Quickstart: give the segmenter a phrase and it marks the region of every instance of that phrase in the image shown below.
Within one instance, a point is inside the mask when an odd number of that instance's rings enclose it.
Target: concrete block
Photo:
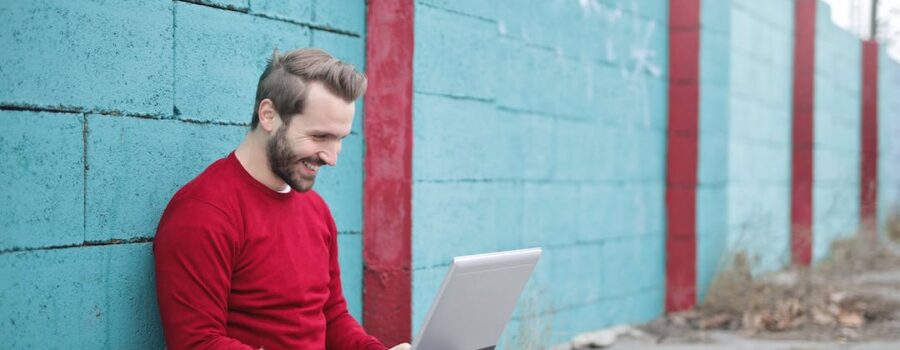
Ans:
[[[501,121],[494,106],[488,103],[421,94],[414,94],[414,127],[413,171],[418,180],[514,178],[521,175],[525,167],[532,166],[528,160],[529,155],[523,148],[534,135],[524,132],[525,121],[519,116],[505,118]]]
[[[660,80],[639,76],[635,76],[627,68],[620,71],[619,84],[613,84],[609,87],[610,91],[608,97],[607,106],[612,109],[609,120],[611,125],[628,128],[649,129],[665,129],[667,125],[668,108],[667,103],[668,99],[667,94],[668,84]]]
[[[770,155],[776,170],[769,173],[770,179],[774,182],[789,185],[792,172],[791,168],[792,152],[789,144],[783,144],[777,145],[771,148],[772,153]]]
[[[643,218],[643,222],[636,226],[646,230],[642,232],[639,229],[638,233],[649,234],[655,234],[665,232],[665,183],[661,181],[642,184],[640,185],[642,202],[639,208],[639,213]]]
[[[664,185],[661,181],[658,185],[646,185],[637,183],[620,186],[614,189],[612,199],[614,203],[611,209],[609,226],[607,226],[614,236],[645,234],[656,232],[662,232],[662,228],[664,217],[663,211],[664,207]]]
[[[597,181],[609,181],[618,179],[618,155],[620,144],[620,130],[614,127],[600,126],[593,129],[594,135],[588,144],[595,153],[596,161],[600,164],[597,164],[597,173],[593,174],[592,180]]]
[[[732,96],[743,99],[747,99],[755,93],[753,85],[755,81],[753,69],[753,60],[742,53],[736,53],[731,56],[731,81],[735,82],[730,85]]]
[[[859,161],[858,156],[837,150],[829,149],[822,149],[814,151],[814,173],[816,176],[815,181],[818,183],[828,184],[841,183],[859,183]]]
[[[629,225],[633,219],[633,212],[626,208],[623,202],[630,203],[625,193],[624,186],[617,184],[613,184],[609,192],[609,196],[604,201],[608,201],[606,206],[607,210],[605,214],[608,219],[603,228],[608,232],[604,236],[617,237],[622,236],[628,229]]]
[[[195,124],[171,120],[156,120],[88,115],[87,163],[89,168],[87,173],[86,230],[85,237],[88,241],[153,236],[161,214],[173,194],[187,182],[198,175],[212,162],[226,156],[239,144],[245,133],[244,127]]]
[[[524,229],[518,226],[514,220],[522,220],[520,207],[515,203],[521,203],[521,197],[514,192],[515,187],[507,185],[503,186],[489,182],[485,183],[455,182],[439,183],[422,182],[413,184],[413,236],[412,241],[413,267],[418,268],[448,264],[453,256],[488,252],[522,247],[518,233]]]
[[[701,133],[699,138],[698,153],[699,151],[697,180],[699,184],[703,185],[708,184],[720,184],[728,181],[729,152],[727,135],[722,133]]]
[[[172,77],[172,1],[149,1],[129,0],[112,3],[80,3],[65,1],[19,2],[4,2],[0,7],[0,12],[6,20],[0,26],[0,40],[4,47],[0,60],[0,103],[47,106],[67,106],[90,109],[114,110],[129,113],[169,115],[172,111],[173,82]]]
[[[553,335],[556,331],[558,322],[554,322],[556,312],[539,315],[536,315],[523,318],[514,318],[507,326],[506,330],[502,336],[497,348],[510,349],[533,349],[546,348],[555,344]],[[517,307],[522,307],[520,303]]]
[[[730,58],[732,54],[730,47],[730,39],[726,33],[707,31],[701,31],[700,36],[700,47],[699,78],[701,82],[701,96],[703,96],[704,85],[709,84],[714,84],[717,91],[725,90],[726,92],[729,87],[730,77]]]
[[[588,261],[578,262],[578,258],[584,257],[579,247],[568,245],[569,246],[552,247],[543,251],[540,263],[544,269],[548,270],[548,274],[553,279],[551,284],[546,285],[549,289],[547,294],[548,300],[543,301],[558,308],[564,308],[579,304],[580,295],[589,294],[596,294],[597,290],[584,290],[589,288],[585,280],[578,280],[583,274],[578,271],[582,266],[578,266],[581,264],[592,264]],[[596,245],[591,245],[594,247],[600,247]]]
[[[484,248],[498,250],[515,249],[529,246],[523,244],[521,240],[522,234],[525,230],[524,225],[524,215],[523,184],[514,182],[498,182],[490,186],[491,190],[488,195],[480,198],[488,215],[484,224],[485,237],[491,237],[486,241],[491,242]],[[481,237],[478,232],[469,232],[476,237]]]
[[[586,59],[575,60],[562,57],[558,57],[547,63],[556,77],[542,76],[542,84],[550,91],[557,91],[562,92],[557,94],[537,94],[533,93],[529,94],[542,102],[535,106],[535,110],[554,113],[578,119],[584,119],[588,120],[597,119],[596,114],[591,111],[599,107],[595,102],[595,96],[598,89],[594,82],[593,76],[596,64]]]
[[[0,130],[0,163],[5,164],[0,169],[0,183],[3,189],[0,202],[0,250],[74,244],[78,244],[84,241],[84,199],[83,116],[79,114],[14,111],[0,111],[3,126]]]
[[[508,2],[497,4],[497,29],[500,34],[518,41],[546,47],[555,47],[555,40],[558,36],[558,31],[551,22],[559,13],[549,14],[551,10],[546,2],[534,1],[520,1],[518,2]],[[554,7],[556,11],[567,11],[566,7],[573,7],[574,4],[557,3]],[[509,11],[513,7],[516,11]],[[540,16],[543,12],[544,16]]]
[[[530,168],[546,165],[546,163],[536,164],[531,161],[534,156],[544,157],[546,149],[530,148],[537,143],[537,147],[544,146],[549,146],[549,136],[539,137],[532,124],[535,117],[511,111],[496,109],[496,129],[492,129],[495,133],[487,138],[495,140],[491,142],[479,141],[481,143],[494,143],[496,156],[492,156],[492,160],[484,165],[492,176],[499,178],[514,178],[519,179],[526,178],[528,174],[535,172]],[[549,135],[552,130],[546,130],[543,135]],[[490,120],[486,120],[478,123],[482,125]]]
[[[536,265],[534,270],[520,297],[516,307],[513,312],[512,319],[525,319],[537,317],[543,314],[553,313],[558,306],[554,304],[553,295],[555,292],[550,264],[543,264],[544,255],[542,254],[541,261]]]
[[[657,180],[660,184],[666,180],[666,161],[667,137],[663,131],[659,130],[648,130],[640,133],[640,138],[637,151],[638,151],[637,158],[644,162],[644,166],[640,167],[639,176],[633,180],[650,181]]]
[[[900,99],[880,97],[878,101],[879,137],[879,151],[880,149],[878,176],[879,180],[878,195],[878,219],[881,227],[885,229],[890,216],[900,210],[900,141]],[[878,87],[880,96],[897,96],[900,92],[900,65],[895,61],[889,58],[885,51],[882,47],[879,51],[878,63],[879,67],[879,78]]]
[[[556,140],[556,148],[555,153],[557,158],[556,162],[558,171],[555,175],[554,179],[577,180],[590,180],[603,170],[603,154],[600,148],[601,141],[597,139],[597,124],[570,120],[557,120],[556,134],[552,135]]]
[[[732,4],[728,2],[702,1],[700,3],[701,8],[700,14],[701,28],[705,31],[709,31],[728,34],[731,30],[731,22]]]
[[[598,3],[589,4],[587,9],[574,2],[564,3],[548,3],[539,1],[538,3],[550,8],[546,10],[539,9],[535,10],[537,21],[530,21],[525,23],[530,37],[545,35],[547,31],[552,31],[553,37],[541,40],[565,56],[578,61],[601,62],[605,64],[614,64],[627,57],[627,52],[616,51],[618,41],[625,40],[614,35],[616,26],[622,25],[619,20],[622,14],[614,9]],[[561,9],[562,14],[557,14],[557,9]],[[517,34],[513,30],[512,35]]]
[[[250,12],[278,18],[286,19],[292,21],[303,23],[310,23],[312,20],[313,12],[312,8],[314,0],[291,0],[287,1],[281,0],[254,0],[250,5]]]
[[[415,269],[412,272],[412,331],[414,335],[418,334],[427,313],[436,296],[441,284],[447,273],[449,268],[449,263],[437,266]]]
[[[779,106],[775,107],[770,107],[764,110],[764,115],[768,116],[763,120],[768,127],[765,132],[764,139],[774,144],[789,148],[792,141],[792,113],[786,108]]]
[[[530,58],[535,50],[528,47],[522,42],[506,37],[500,37],[497,41],[495,50],[499,51],[497,59],[496,71],[494,74],[496,82],[496,97],[498,105],[519,110],[527,110],[531,107],[529,99],[530,95],[527,91],[535,91],[534,87],[538,86],[536,77],[538,69]]]
[[[616,158],[616,176],[618,180],[631,181],[664,180],[665,176],[665,168],[666,156],[664,152],[666,148],[665,135],[661,132],[638,130],[629,128],[619,131]]]
[[[752,272],[757,273],[767,271],[772,271],[784,266],[790,262],[790,236],[789,232],[790,222],[782,213],[789,212],[790,191],[789,187],[760,184],[730,185],[728,187],[729,234],[728,239],[728,250],[735,253],[742,252],[746,254],[751,264]]]
[[[665,232],[656,232],[645,235],[637,235],[632,237],[631,246],[631,261],[629,266],[634,269],[634,274],[636,282],[636,289],[632,292],[637,293],[643,290],[661,287],[665,285],[666,273],[665,268],[666,264],[665,259]]]
[[[577,186],[550,183],[544,184],[534,184],[526,183],[524,187],[524,226],[521,238],[523,246],[540,246],[549,244],[560,245],[575,243],[577,235],[578,226],[577,209],[578,197]]]
[[[668,120],[668,82],[663,79],[648,79],[646,82],[646,91],[644,94],[644,114],[649,112],[649,125],[647,122],[648,118],[646,114],[642,118],[639,123],[640,126],[658,130],[665,130]]]
[[[328,52],[335,57],[345,62],[353,65],[361,72],[365,72],[366,44],[365,38],[355,37],[321,30],[313,29],[311,32],[311,45],[322,49]]]
[[[417,6],[422,7],[435,7],[449,11],[456,12],[479,18],[486,20],[494,20],[498,18],[500,8],[508,8],[516,4],[507,4],[495,1],[483,2],[485,1],[471,0],[456,1],[448,0],[417,0]],[[512,15],[505,12],[504,15]]]
[[[366,29],[366,3],[362,0],[342,0],[340,1],[314,1],[313,8],[313,19],[317,25],[321,25],[358,34],[364,38]]]
[[[210,120],[249,124],[252,118],[257,82],[275,48],[283,52],[310,45],[310,35],[308,27],[239,13],[185,3],[175,3],[175,105],[181,118],[197,120]]]
[[[624,7],[641,16],[660,22],[665,25],[668,21],[669,13],[669,2],[664,0],[651,0],[653,1],[629,2],[622,1]],[[630,8],[626,4],[630,4]]]
[[[814,232],[813,251],[815,260],[826,256],[833,240],[855,233],[859,226],[859,201],[858,186],[835,184],[818,184],[813,185],[813,228]]]
[[[415,17],[415,29],[416,33],[414,49],[416,53],[414,60],[414,85],[416,91],[486,99],[494,99],[495,80],[488,78],[496,75],[499,53],[494,44],[498,36],[495,24],[427,6],[417,6]]]
[[[600,270],[603,275],[604,287],[601,291],[601,297],[608,298],[618,296],[633,290],[637,284],[633,278],[628,277],[629,273],[633,272],[628,266],[631,254],[630,249],[629,240],[620,236],[604,241],[602,248],[602,254],[604,263]]]
[[[163,348],[164,344],[156,299],[151,247],[151,243],[142,243],[22,252],[0,255],[0,336],[9,346],[19,348],[84,348],[153,349]]]
[[[362,221],[363,211],[362,207],[363,199],[363,176],[364,172],[363,157],[363,141],[361,135],[351,135],[344,139],[341,152],[336,167],[323,167],[313,189],[321,195],[329,206],[336,222],[338,230],[342,232],[361,232],[363,225]]]
[[[362,233],[342,233],[338,235],[339,253],[339,262],[341,270],[341,276],[343,292],[349,312],[357,321],[362,322],[363,298],[362,299],[363,283],[362,239]]]
[[[728,148],[729,152],[728,156],[729,160],[728,165],[728,181],[730,182],[742,184],[748,181],[747,171],[746,171],[749,158],[748,155],[749,151],[745,141],[737,139],[731,139]]]
[[[523,139],[525,154],[525,166],[522,176],[527,179],[542,180],[553,178],[558,171],[557,158],[555,153],[557,140],[547,135],[556,135],[557,124],[556,120],[543,116],[522,114],[520,118],[524,124],[522,133],[527,136]]]
[[[608,229],[610,221],[617,219],[610,215],[610,212],[617,204],[612,196],[614,189],[614,185],[599,184],[597,185],[584,185],[579,188],[578,193],[577,215],[579,222],[578,228],[575,232],[577,240],[583,242],[598,241],[615,234]]]
[[[722,257],[725,252],[728,229],[728,199],[724,185],[701,187],[697,188],[697,211],[696,215],[697,225],[697,236],[696,240],[697,256],[697,280],[698,302],[702,301],[708,288],[720,267]]]

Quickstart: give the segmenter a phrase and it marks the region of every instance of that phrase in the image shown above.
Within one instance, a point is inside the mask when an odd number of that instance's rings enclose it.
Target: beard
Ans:
[[[287,125],[284,125],[268,140],[266,150],[271,169],[275,174],[296,191],[303,192],[309,191],[312,187],[315,180],[315,176],[309,177],[303,176],[298,172],[293,169],[304,165],[300,163],[301,159],[291,149],[286,139],[286,135]],[[315,160],[307,160],[314,165],[319,163]]]

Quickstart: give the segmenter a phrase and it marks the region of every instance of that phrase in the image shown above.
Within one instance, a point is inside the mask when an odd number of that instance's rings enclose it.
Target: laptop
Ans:
[[[412,350],[481,350],[494,349],[502,333],[511,317],[517,301],[529,278],[542,252],[541,248],[526,249],[455,257],[447,274],[431,306],[419,331],[412,344]]]

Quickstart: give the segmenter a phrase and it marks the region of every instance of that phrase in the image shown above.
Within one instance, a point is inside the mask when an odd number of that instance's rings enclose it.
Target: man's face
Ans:
[[[335,165],[340,152],[342,139],[350,134],[355,108],[353,102],[347,102],[331,93],[320,83],[313,82],[310,87],[303,113],[293,116],[287,125],[281,123],[269,138],[267,145],[267,155],[273,172],[295,190],[305,192],[312,188],[320,167],[324,165]]]

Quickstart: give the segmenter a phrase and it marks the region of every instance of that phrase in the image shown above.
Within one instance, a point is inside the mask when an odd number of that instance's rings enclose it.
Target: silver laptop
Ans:
[[[540,248],[527,249],[456,257],[453,262],[433,302],[419,331],[412,344],[412,350],[475,350],[494,349],[513,312],[517,301],[529,278],[542,252]]]

